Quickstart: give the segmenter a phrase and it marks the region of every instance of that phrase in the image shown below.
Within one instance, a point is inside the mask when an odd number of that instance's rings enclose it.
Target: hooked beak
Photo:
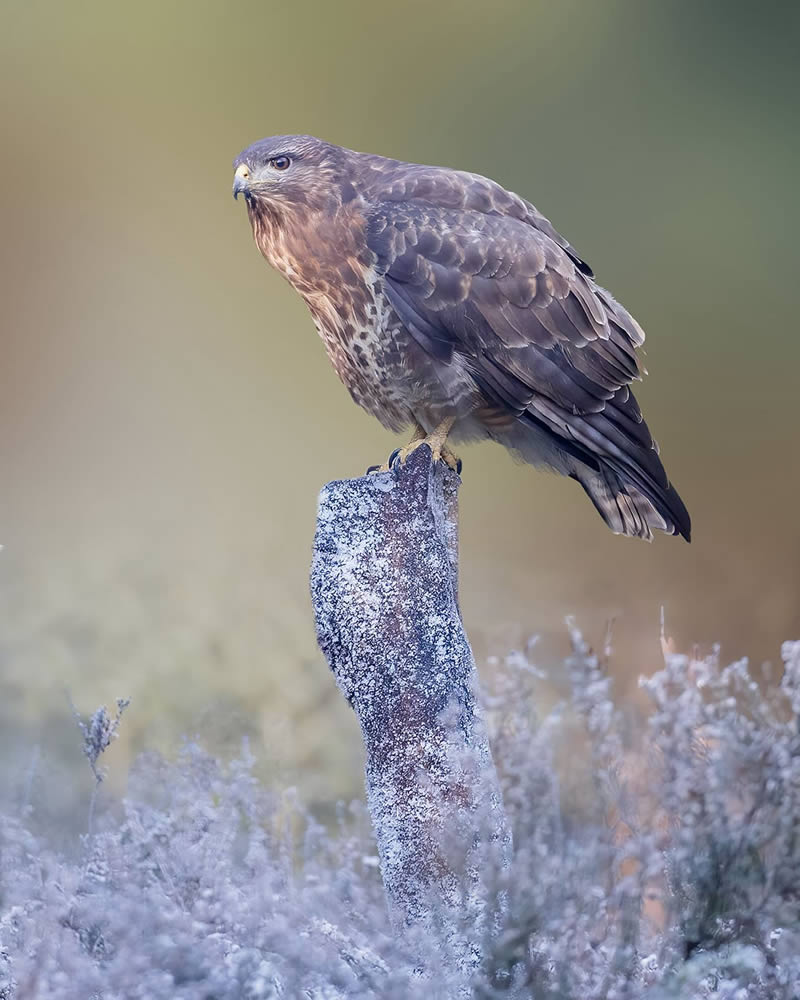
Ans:
[[[250,169],[246,164],[242,163],[237,166],[235,173],[232,192],[235,200],[237,200],[240,193],[243,193],[246,197],[249,189]]]

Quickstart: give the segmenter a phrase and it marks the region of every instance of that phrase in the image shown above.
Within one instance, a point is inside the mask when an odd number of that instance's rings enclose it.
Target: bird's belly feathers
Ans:
[[[381,290],[379,281],[367,283],[369,293],[364,310],[333,303],[329,298],[306,299],[318,330],[334,368],[355,401],[390,429],[397,431],[415,421],[429,431],[447,417],[465,418],[478,404],[476,387],[460,355],[447,364],[431,357],[406,330]]]

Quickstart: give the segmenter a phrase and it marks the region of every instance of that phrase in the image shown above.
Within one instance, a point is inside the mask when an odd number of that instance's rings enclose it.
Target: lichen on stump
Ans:
[[[320,495],[311,579],[318,640],[339,685],[358,717],[365,745],[367,799],[378,845],[384,883],[391,913],[406,928],[450,927],[449,940],[459,964],[476,962],[478,942],[486,929],[487,857],[494,856],[501,866],[509,850],[509,836],[479,700],[476,667],[463,625],[457,599],[459,477],[421,446],[401,466],[382,473],[328,483]]]

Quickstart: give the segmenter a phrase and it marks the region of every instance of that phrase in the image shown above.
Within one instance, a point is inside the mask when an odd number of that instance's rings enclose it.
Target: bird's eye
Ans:
[[[270,166],[279,171],[285,171],[291,164],[290,156],[282,155],[269,159]]]

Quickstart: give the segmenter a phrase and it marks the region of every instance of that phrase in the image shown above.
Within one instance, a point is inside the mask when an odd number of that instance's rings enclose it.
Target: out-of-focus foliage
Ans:
[[[442,962],[433,942],[394,932],[388,923],[368,820],[360,806],[343,809],[333,831],[317,824],[292,791],[269,792],[254,779],[248,752],[227,768],[192,744],[173,765],[154,755],[138,761],[122,808],[107,811],[98,830],[84,838],[79,858],[70,860],[29,830],[38,805],[27,781],[21,804],[0,823],[0,996],[5,1000],[195,1000],[288,997],[327,998],[478,998],[710,1000],[793,1000],[800,985],[800,643],[784,644],[784,676],[764,691],[742,661],[723,668],[715,657],[699,660],[667,653],[664,669],[643,683],[653,707],[642,727],[625,718],[613,699],[606,666],[573,631],[573,653],[566,664],[572,696],[549,713],[536,712],[542,674],[525,654],[507,658],[489,702],[505,799],[514,826],[515,848],[511,869],[498,876],[503,927],[492,940],[477,941],[485,960],[468,985]],[[97,743],[89,740],[84,749],[91,762]]]

